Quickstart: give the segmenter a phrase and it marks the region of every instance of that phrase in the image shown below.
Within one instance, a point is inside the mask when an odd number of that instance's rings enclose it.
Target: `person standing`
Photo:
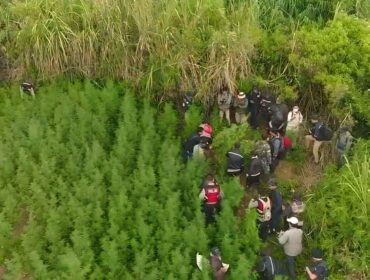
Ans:
[[[283,217],[286,222],[286,219],[294,216],[294,217],[298,218],[299,222],[298,223],[298,227],[301,228],[303,227],[303,222],[301,218],[303,211],[304,213],[305,208],[305,204],[302,200],[301,194],[298,192],[294,192],[293,195],[293,199],[291,203],[284,209],[283,213]],[[288,224],[287,221],[285,227],[288,228]]]
[[[268,183],[269,187],[270,191],[271,189],[270,196],[271,203],[272,205],[271,210],[270,231],[272,233],[274,233],[280,231],[280,226],[281,218],[283,210],[282,211],[283,201],[282,196],[280,192],[278,191],[278,187],[276,182],[274,179],[270,179]]]
[[[311,142],[314,142],[313,147],[314,162],[318,165],[320,159],[319,154],[319,150],[323,142],[328,141],[330,141],[333,135],[332,131],[329,129],[327,125],[322,122],[319,122],[319,119],[316,115],[311,118],[311,122],[313,126],[309,131],[310,134],[306,135],[305,138],[305,145],[307,150],[309,149]]]
[[[235,143],[234,148],[235,149],[233,149],[227,153],[227,174],[233,176],[239,176],[242,172],[244,168],[244,158],[240,151],[240,143]]]
[[[290,279],[296,279],[295,266],[295,260],[298,255],[301,254],[303,248],[302,244],[303,236],[303,231],[298,228],[298,220],[295,216],[287,219],[289,225],[289,229],[283,233],[283,231],[279,233],[278,238],[279,243],[283,246],[285,255],[287,256],[287,266]]]
[[[249,107],[250,117],[249,119],[251,127],[255,129],[258,127],[258,117],[260,106],[261,98],[261,94],[258,88],[254,87],[251,93],[248,98],[248,103]]]
[[[270,166],[272,162],[271,152],[271,148],[269,144],[266,140],[267,139],[265,139],[257,141],[255,148],[255,150],[262,163],[262,166],[264,174],[266,175],[270,174]]]
[[[320,249],[314,248],[311,253],[311,257],[313,265],[309,267],[307,265],[305,268],[306,273],[309,279],[312,280],[323,280],[327,279],[329,275],[329,271],[326,263],[323,259],[323,253]]]
[[[278,164],[279,160],[283,154],[284,152],[284,145],[283,140],[279,132],[270,131],[269,146],[270,144],[271,150],[272,159],[271,168],[271,172],[274,172]]]
[[[246,116],[248,104],[248,100],[244,92],[240,92],[235,100],[234,104],[235,112],[235,120],[237,124],[244,123],[246,120]]]
[[[286,130],[289,131],[294,132],[298,132],[299,128],[303,121],[303,116],[298,106],[294,106],[292,110],[292,111],[289,112],[287,118],[287,126]]]
[[[264,243],[267,240],[269,228],[269,224],[271,219],[271,201],[269,197],[265,196],[261,197],[257,198],[259,199],[252,199],[249,203],[248,208],[256,208],[257,212],[257,223],[259,231],[259,236]]]
[[[203,210],[205,214],[206,218],[206,223],[207,225],[214,222],[215,220],[215,216],[220,210],[220,204],[222,195],[221,190],[221,188],[212,174],[208,174],[206,180],[204,181],[202,189],[200,195],[199,193],[199,197],[203,202]]]
[[[233,97],[230,91],[225,87],[224,87],[222,91],[218,94],[217,99],[218,105],[220,112],[220,117],[221,121],[222,121],[224,117],[224,115],[227,121],[229,125],[230,123],[230,109],[232,102]]]
[[[250,163],[247,174],[246,175],[247,183],[250,188],[256,187],[257,188],[258,187],[260,183],[260,179],[261,173],[263,170],[262,163],[258,156],[257,152],[255,151],[253,151]]]
[[[336,154],[337,166],[340,167],[344,165],[345,161],[345,156],[348,152],[352,144],[353,140],[353,136],[351,135],[349,127],[344,126],[339,129],[338,137],[337,139],[335,149],[336,147]]]

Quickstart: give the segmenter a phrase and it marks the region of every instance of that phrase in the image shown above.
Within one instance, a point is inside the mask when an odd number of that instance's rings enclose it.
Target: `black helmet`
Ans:
[[[319,248],[314,248],[311,252],[312,259],[313,258],[317,259],[321,259],[323,258],[323,254],[322,250],[318,249]]]
[[[214,256],[221,256],[221,252],[219,248],[217,247],[213,247],[211,250],[211,254]]]

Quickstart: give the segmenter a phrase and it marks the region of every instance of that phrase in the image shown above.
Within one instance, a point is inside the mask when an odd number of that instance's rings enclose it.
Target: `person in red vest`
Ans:
[[[259,231],[259,236],[264,243],[267,239],[269,230],[269,228],[271,217],[271,201],[269,197],[267,196],[260,196],[256,199],[252,199],[250,200],[248,208],[256,208],[257,212],[257,223]]]
[[[208,174],[206,180],[204,181],[202,189],[199,195],[199,198],[203,200],[204,204],[203,205],[203,210],[205,214],[206,218],[206,224],[214,223],[215,219],[215,215],[220,211],[220,204],[222,196],[221,188],[212,174]]]

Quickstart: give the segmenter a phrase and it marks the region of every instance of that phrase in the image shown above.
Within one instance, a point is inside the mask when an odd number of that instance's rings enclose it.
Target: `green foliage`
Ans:
[[[343,279],[342,275],[355,275],[359,279],[366,279],[369,275],[369,266],[368,268],[370,246],[368,236],[370,226],[368,217],[369,213],[370,203],[369,181],[370,177],[370,163],[368,155],[369,142],[361,141],[356,145],[353,159],[349,162],[341,169],[339,174],[335,174],[333,169],[328,171],[323,181],[309,202],[306,215],[309,223],[309,231],[312,232],[309,241],[310,247],[319,246],[325,250],[334,279]]]
[[[2,90],[0,117],[4,125],[0,129],[0,151],[2,163],[0,167],[0,204],[1,242],[0,257],[6,269],[5,279],[20,279],[25,275],[37,279],[207,279],[208,271],[200,272],[194,266],[196,251],[208,256],[210,247],[216,244],[224,251],[225,259],[235,271],[231,279],[238,279],[238,272],[248,275],[255,261],[254,257],[257,251],[255,224],[234,216],[234,211],[245,193],[237,181],[219,181],[226,193],[223,210],[219,217],[220,224],[214,226],[213,235],[204,225],[204,218],[198,196],[201,184],[208,167],[205,161],[190,160],[184,167],[180,155],[179,120],[171,105],[166,103],[161,110],[155,110],[147,100],[139,99],[127,88],[123,93],[112,83],[99,90],[89,82],[74,84],[60,84],[40,89],[41,94],[34,100],[21,99],[15,94],[18,89]],[[185,125],[185,130],[195,129],[200,121],[200,108],[195,106],[189,112]]]

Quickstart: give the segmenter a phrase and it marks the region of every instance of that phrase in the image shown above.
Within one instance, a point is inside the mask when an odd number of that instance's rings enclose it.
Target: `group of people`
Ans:
[[[268,92],[261,93],[259,89],[254,88],[248,97],[242,92],[234,96],[225,87],[218,96],[217,100],[221,118],[231,123],[230,113],[232,109],[237,124],[249,121],[251,127],[256,129],[262,126],[262,139],[256,142],[247,166],[245,166],[246,161],[239,142],[235,143],[233,148],[226,154],[227,160],[226,173],[231,176],[246,175],[247,189],[258,194],[249,203],[249,208],[255,208],[257,212],[257,223],[261,240],[265,242],[270,234],[277,234],[278,243],[283,246],[286,257],[285,262],[280,262],[264,251],[256,268],[262,279],[274,279],[274,275],[285,275],[292,279],[296,279],[295,266],[295,259],[302,253],[303,229],[302,215],[305,206],[300,193],[294,192],[290,202],[284,203],[283,198],[279,190],[276,180],[270,177],[274,172],[279,162],[292,147],[300,132],[304,118],[298,106],[294,106],[290,112],[288,106]],[[203,183],[199,197],[203,202],[206,224],[214,223],[216,214],[220,211],[223,192],[213,173],[209,173]],[[312,126],[305,137],[305,145],[308,150],[313,142],[312,152],[315,164],[320,162],[319,150],[322,144],[333,139],[333,131],[314,114],[311,118]],[[184,143],[184,158],[188,159],[193,156],[204,155],[211,149],[212,137],[212,126],[208,123],[204,123],[199,126],[199,130]],[[322,251],[316,248],[312,252],[312,266],[304,268],[309,279],[325,279],[328,275],[328,269],[323,257]],[[345,156],[351,146],[353,138],[348,127],[342,126],[339,131],[335,147],[339,164],[343,164]],[[220,250],[216,248],[211,253],[211,263],[217,263],[213,268],[215,279],[224,279],[228,268],[222,267]],[[261,181],[267,181],[270,192],[266,196],[259,195]]]

